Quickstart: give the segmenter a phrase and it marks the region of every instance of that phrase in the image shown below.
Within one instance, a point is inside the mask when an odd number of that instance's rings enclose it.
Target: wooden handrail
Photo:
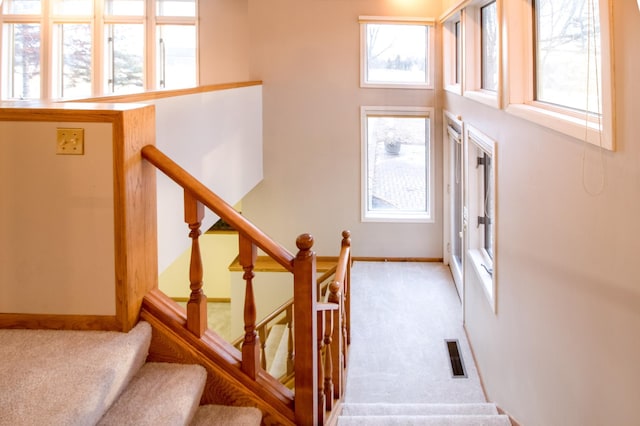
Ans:
[[[222,199],[159,150],[154,145],[148,145],[142,148],[142,156],[183,188],[188,188],[195,198],[214,212],[241,234],[250,240],[290,272],[293,272],[293,265],[294,255],[274,241],[241,215]]]

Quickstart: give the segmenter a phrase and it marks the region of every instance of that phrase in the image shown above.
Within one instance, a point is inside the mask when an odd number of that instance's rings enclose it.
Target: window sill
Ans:
[[[493,264],[489,265],[485,257],[481,251],[477,249],[468,250],[468,257],[469,261],[473,266],[477,276],[481,284],[484,293],[495,315],[496,312],[495,294],[495,269],[493,272],[493,276],[489,274],[483,265],[486,265],[489,269],[493,269]]]
[[[464,97],[478,102],[494,108],[499,109],[498,99],[496,94],[492,92],[482,91],[464,91]]]
[[[613,141],[610,135],[603,131],[599,124],[595,122],[590,122],[571,115],[561,113],[530,104],[510,104],[506,109],[507,113],[551,129],[563,134],[570,136],[585,142],[613,151],[614,147]]]
[[[369,212],[361,218],[361,222],[375,222],[398,223],[433,223],[435,222],[434,218],[430,216],[418,215],[397,215],[395,216],[387,214],[388,215],[380,214],[376,215]]]
[[[421,83],[404,83],[382,82],[361,82],[360,87],[363,88],[393,89],[401,89],[424,90],[433,90],[434,88],[433,84]]]
[[[450,84],[445,86],[445,90],[448,92],[462,96],[462,89],[460,84]]]

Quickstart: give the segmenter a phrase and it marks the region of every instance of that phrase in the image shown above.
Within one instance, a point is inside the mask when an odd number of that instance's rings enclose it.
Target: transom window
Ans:
[[[399,19],[368,17],[361,17],[361,87],[387,87],[402,86],[406,88],[432,88],[432,53],[430,31],[434,21],[410,19]]]
[[[599,114],[602,109],[600,99],[601,83],[598,73],[601,61],[600,46],[601,41],[599,11],[595,0],[535,0],[535,100],[574,109]]]
[[[493,92],[497,91],[498,85],[498,36],[497,13],[497,3],[494,1],[485,5],[480,8],[481,22],[481,88]]]
[[[433,221],[433,199],[432,128],[430,120],[432,109],[428,108],[392,107],[362,107],[362,167],[363,221],[403,221],[420,222]]]
[[[0,95],[2,99],[38,99],[79,98],[156,89],[187,87],[197,85],[197,30],[196,0],[3,0],[0,16],[2,28]]]

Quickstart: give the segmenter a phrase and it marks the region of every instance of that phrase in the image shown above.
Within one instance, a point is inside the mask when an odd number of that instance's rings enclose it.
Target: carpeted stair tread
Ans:
[[[216,405],[204,405],[199,407],[189,426],[212,426],[219,425],[250,426],[260,426],[262,419],[262,413],[258,408],[250,407],[239,407]]]
[[[279,343],[286,328],[286,325],[282,324],[274,324],[270,329],[270,330],[265,343],[265,352],[267,360],[273,359],[277,350]]]
[[[435,415],[497,415],[498,413],[496,405],[492,403],[476,403],[456,404],[442,403],[416,404],[368,403],[343,403],[342,416],[349,416],[410,415],[416,416]]]
[[[189,423],[197,411],[206,380],[207,374],[205,369],[199,365],[192,365],[165,363],[146,363],[134,377],[123,393],[100,421],[97,425],[104,426],[160,426],[185,425]]]
[[[93,425],[100,419],[144,363],[147,356],[151,337],[151,328],[147,322],[141,322],[128,333],[102,331],[38,330],[20,330],[0,329],[0,378],[0,424],[13,426],[41,424],[46,420],[46,424],[67,425]]]
[[[289,335],[287,325],[279,325],[276,326],[283,328],[278,340],[273,342],[275,349],[275,351],[272,357],[268,370],[271,375],[277,378],[284,376],[287,372],[287,367],[288,345]]]
[[[339,417],[337,424],[340,426],[512,426],[508,416],[504,415],[435,415],[431,416],[355,416]]]

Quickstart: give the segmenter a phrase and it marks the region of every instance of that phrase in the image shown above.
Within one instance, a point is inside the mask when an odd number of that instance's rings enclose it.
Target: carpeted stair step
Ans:
[[[202,366],[166,363],[146,363],[134,377],[125,390],[97,425],[104,426],[137,426],[184,425],[188,424],[194,416],[199,406],[207,375],[206,371]]]
[[[279,324],[276,326],[282,329],[282,330],[279,334],[278,340],[273,342],[275,350],[268,369],[269,373],[273,376],[279,378],[287,374],[287,369],[288,344],[289,336],[287,324]]]
[[[226,426],[230,425],[237,426],[261,426],[262,414],[259,409],[252,407],[239,407],[215,405],[204,405],[199,407],[189,426],[217,426],[215,425]]]
[[[267,364],[267,371],[271,372],[271,368],[273,364],[273,361],[276,356],[282,337],[286,328],[286,326],[282,324],[274,324],[271,328],[267,337],[265,344],[265,356]]]
[[[128,333],[102,331],[98,332],[49,330],[18,330],[0,329],[0,378],[0,424],[13,426],[41,424],[77,426],[96,424],[145,362],[151,338],[151,328],[147,322],[141,322]]]
[[[508,416],[504,415],[438,415],[426,416],[397,415],[393,416],[355,416],[339,417],[338,422],[338,426],[512,426]]]
[[[417,416],[440,415],[497,415],[498,413],[496,405],[492,403],[476,403],[456,404],[452,403],[410,404],[374,403],[344,403],[342,410],[342,416],[355,416],[408,415]]]

